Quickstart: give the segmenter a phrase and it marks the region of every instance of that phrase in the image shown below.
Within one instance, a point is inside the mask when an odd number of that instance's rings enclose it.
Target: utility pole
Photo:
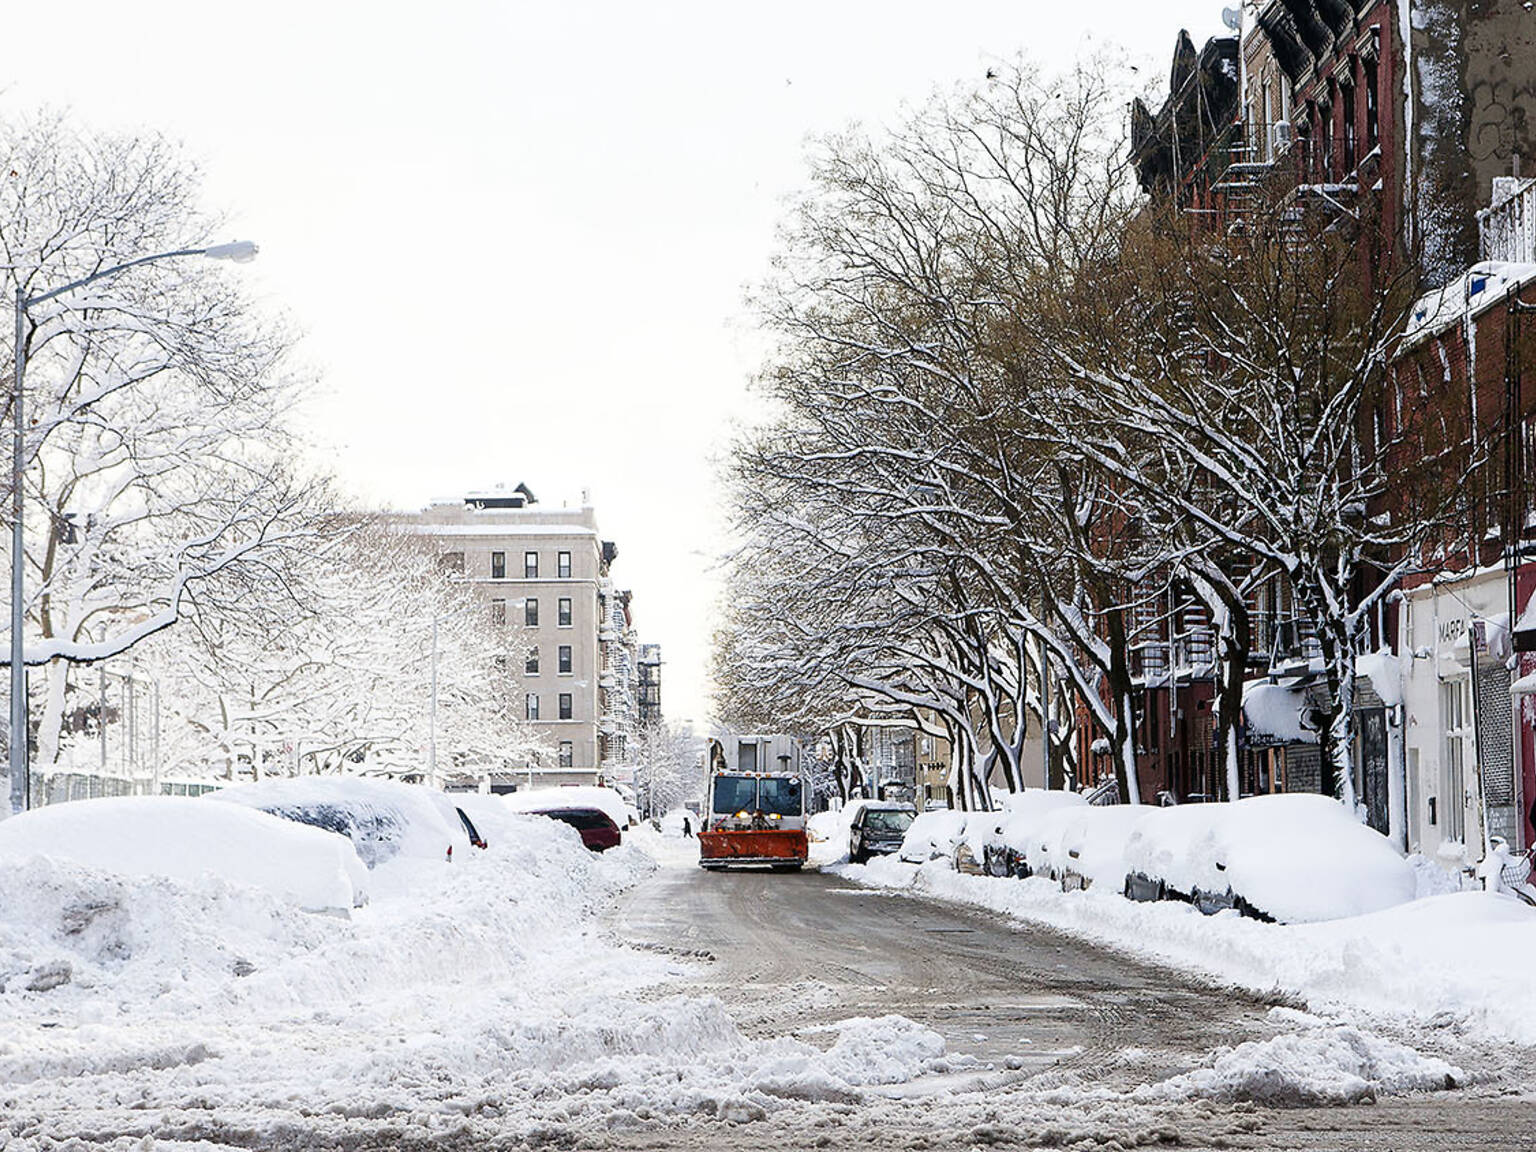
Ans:
[[[430,682],[428,771],[427,783],[429,787],[436,787],[437,775],[436,719],[438,694],[438,618],[435,613],[432,618],[431,633],[431,657]]]

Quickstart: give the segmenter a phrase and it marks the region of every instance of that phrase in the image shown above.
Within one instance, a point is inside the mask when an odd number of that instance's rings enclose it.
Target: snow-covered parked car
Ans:
[[[1126,804],[1097,806],[1085,805],[1061,810],[1065,818],[1058,838],[1055,875],[1064,890],[1085,889],[1096,885],[1101,889],[1116,891],[1122,888],[1126,874],[1125,845],[1134,827],[1150,811],[1146,806]]]
[[[1161,895],[1189,900],[1208,913],[1232,907],[1246,914],[1287,923],[1313,922],[1362,915],[1412,900],[1416,885],[1411,867],[1385,837],[1361,823],[1337,801],[1317,794],[1280,794],[1253,797],[1230,803],[1193,805],[1157,810],[1137,823],[1125,845],[1126,895],[1144,895],[1150,885]]]
[[[449,860],[466,855],[471,847],[470,835],[446,794],[419,786],[381,780],[346,777],[293,777],[234,786],[209,795],[207,801],[241,805],[348,837],[363,863],[371,869],[398,856],[434,860]]]
[[[367,872],[346,838],[240,806],[215,804],[203,798],[145,796],[83,800],[36,809],[0,822],[0,860],[13,861],[41,855],[128,877],[165,877],[190,885],[212,876],[236,885],[260,889],[303,910],[346,914],[366,900]]]
[[[1031,874],[1028,851],[1046,816],[1061,809],[1077,809],[1086,805],[1083,797],[1073,791],[1029,789],[1004,798],[1002,809],[990,814],[990,819],[974,823],[969,831],[969,841],[972,852],[989,875],[1025,877]]]
[[[621,795],[612,788],[588,785],[568,786],[515,791],[504,795],[503,799],[514,811],[529,813],[550,811],[558,809],[594,809],[607,815],[617,829],[622,830],[630,825],[629,806]]]
[[[1064,843],[1065,835],[1072,819],[1089,806],[1085,803],[1057,805],[1039,813],[1031,822],[1030,830],[1024,838],[1024,864],[1028,875],[1059,881],[1064,877],[1069,859]]]
[[[905,803],[886,801],[862,802],[849,820],[848,851],[850,862],[863,864],[873,855],[889,854],[900,850],[904,841],[906,832],[917,816],[913,806]]]
[[[924,811],[915,817],[905,833],[899,853],[899,860],[911,863],[924,863],[932,859],[952,859],[957,846],[964,838],[968,816],[991,816],[990,812],[974,814],[952,809]]]

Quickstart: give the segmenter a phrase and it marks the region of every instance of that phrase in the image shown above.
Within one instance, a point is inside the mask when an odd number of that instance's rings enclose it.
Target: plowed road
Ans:
[[[1217,1047],[1270,1037],[1286,1030],[1269,1012],[1275,1003],[1212,987],[1060,935],[934,902],[858,887],[812,870],[795,876],[747,870],[717,874],[676,866],[660,871],[627,898],[611,919],[613,932],[625,942],[690,958],[697,974],[687,985],[660,987],[655,995],[712,994],[725,1002],[742,1031],[757,1038],[789,1034],[816,1043],[828,1040],[824,1026],[852,1017],[900,1014],[942,1033],[961,1067],[834,1106],[819,1102],[735,1126],[701,1118],[660,1134],[628,1135],[614,1146],[645,1148],[948,1148],[1131,1147],[1431,1150],[1536,1148],[1536,1105],[1526,1074],[1532,1053],[1480,1052],[1443,1028],[1389,1037],[1458,1065],[1476,1077],[1469,1087],[1348,1106],[1270,1106],[1189,1098],[1149,1103],[1127,1097],[1135,1089],[1209,1064]]]

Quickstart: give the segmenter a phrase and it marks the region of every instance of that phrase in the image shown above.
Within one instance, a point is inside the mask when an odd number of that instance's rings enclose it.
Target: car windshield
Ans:
[[[713,811],[718,814],[727,814],[743,811],[753,812],[757,809],[756,792],[756,780],[750,777],[721,775],[715,779]]]
[[[873,810],[866,812],[865,827],[870,830],[904,833],[914,819],[914,813],[897,810]]]
[[[759,780],[759,808],[763,813],[785,816],[799,816],[802,812],[802,788],[799,778],[780,778],[768,777]]]

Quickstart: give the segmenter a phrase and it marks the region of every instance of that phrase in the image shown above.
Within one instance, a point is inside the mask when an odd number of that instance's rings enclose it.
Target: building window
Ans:
[[[1443,775],[1441,784],[1442,839],[1464,842],[1466,797],[1466,741],[1471,735],[1467,698],[1470,680],[1465,677],[1441,682],[1441,724],[1443,735]]]
[[[572,674],[572,645],[560,645],[557,656],[558,664],[558,672],[562,674]]]
[[[1374,150],[1379,143],[1379,117],[1377,84],[1378,80],[1378,62],[1373,58],[1365,61],[1363,66],[1365,110],[1366,121],[1365,142],[1367,150]]]
[[[529,598],[524,601],[525,611],[525,625],[531,627],[539,625],[539,601],[535,598]]]
[[[557,602],[557,624],[561,627],[570,627],[572,623],[572,598],[559,598]]]
[[[504,579],[506,574],[505,551],[493,551],[490,556],[490,574],[492,579]]]
[[[493,599],[491,602],[491,621],[494,626],[504,626],[506,622],[506,601],[503,599]]]
[[[572,717],[573,703],[573,696],[569,693],[560,693],[558,699],[559,719],[564,720],[570,720]]]
[[[570,741],[560,741],[558,747],[558,764],[560,768],[569,768],[573,767],[573,743]]]
[[[1357,165],[1356,140],[1356,102],[1353,82],[1342,86],[1340,91],[1343,113],[1343,141],[1344,151],[1343,170],[1345,174],[1353,173]]]
[[[539,695],[530,693],[526,695],[525,704],[525,711],[526,719],[534,721],[539,720]]]
[[[570,551],[561,551],[557,553],[557,576],[563,579],[567,579],[571,577],[572,571],[571,559],[572,555]]]
[[[535,551],[529,551],[525,553],[525,578],[537,578],[539,574],[539,566],[538,553]]]
[[[440,570],[447,573],[462,574],[464,570],[464,552],[459,552],[442,553],[438,559],[438,565]]]
[[[525,673],[529,675],[538,675],[540,670],[539,664],[540,660],[539,650],[537,646],[529,648],[526,658],[525,665]]]

